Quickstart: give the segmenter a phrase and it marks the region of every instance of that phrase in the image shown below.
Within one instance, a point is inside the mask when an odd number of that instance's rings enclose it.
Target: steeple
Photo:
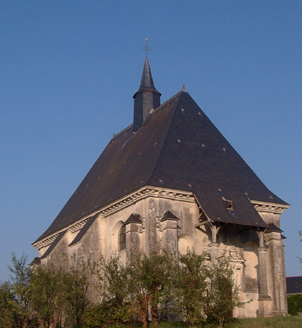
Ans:
[[[134,114],[133,131],[135,132],[144,124],[148,117],[151,109],[155,109],[160,106],[160,98],[161,94],[156,90],[154,85],[148,60],[146,56],[143,71],[141,81],[139,89],[133,96],[134,100]]]

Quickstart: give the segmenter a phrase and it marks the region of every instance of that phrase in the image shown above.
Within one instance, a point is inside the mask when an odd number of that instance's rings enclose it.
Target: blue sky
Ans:
[[[133,94],[138,90],[145,55],[142,49],[145,37],[149,39],[149,60],[156,88],[162,93],[162,103],[182,89],[182,85],[270,190],[289,203],[291,207],[282,216],[282,227],[285,236],[286,272],[288,276],[302,275],[302,269],[297,257],[302,255],[302,246],[297,232],[302,228],[301,214],[302,122],[302,1],[231,1],[76,1],[1,1],[0,24],[0,197],[1,220],[0,241],[0,280],[7,280],[9,274],[7,266],[10,262],[10,253],[15,252],[19,257],[24,251],[31,261],[37,254],[31,243],[43,233],[62,208],[111,138],[116,133],[133,122]]]

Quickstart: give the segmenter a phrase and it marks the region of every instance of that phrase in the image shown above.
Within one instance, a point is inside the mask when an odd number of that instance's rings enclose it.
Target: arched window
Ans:
[[[126,249],[126,226],[122,226],[120,229],[119,234],[119,250],[123,250]]]

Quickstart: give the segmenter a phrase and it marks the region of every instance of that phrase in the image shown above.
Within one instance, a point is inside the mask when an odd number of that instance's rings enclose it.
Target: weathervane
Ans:
[[[147,58],[147,56],[149,51],[151,51],[153,50],[149,48],[147,42],[148,44],[148,38],[145,38],[146,44],[145,46],[140,49],[143,49],[145,51],[146,55]]]

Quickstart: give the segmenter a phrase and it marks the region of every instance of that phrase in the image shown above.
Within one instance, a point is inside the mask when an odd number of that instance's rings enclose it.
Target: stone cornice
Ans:
[[[134,192],[116,201],[101,209],[100,213],[105,217],[106,217],[140,200],[148,197],[152,197],[168,199],[189,202],[196,202],[193,193],[191,192],[182,191],[164,188],[156,187],[146,186],[141,188]]]
[[[74,233],[81,229],[92,215],[96,214],[96,212],[93,213],[79,220],[75,223],[69,226],[57,231],[51,235],[37,242],[32,244],[37,250],[39,250],[44,247],[46,247],[53,243],[54,239],[55,240],[61,231],[67,230],[72,233]]]
[[[86,218],[76,222],[76,223],[69,227],[68,230],[72,233],[74,233],[81,229],[92,215],[89,215],[89,217],[86,217]]]
[[[48,236],[48,237],[33,244],[32,245],[38,250],[39,250],[44,247],[48,246],[53,243],[53,242],[57,237],[61,231],[59,231],[55,233],[50,236]]]
[[[153,197],[174,200],[189,202],[193,203],[195,202],[195,198],[192,192],[183,191],[171,189],[156,187],[149,186],[145,186],[126,196],[117,200],[90,214],[85,216],[69,226],[65,227],[49,236],[33,244],[34,247],[39,250],[41,248],[49,246],[56,238],[61,231],[67,230],[72,233],[74,233],[81,229],[90,217],[96,214],[102,215],[102,217],[106,217],[129,206],[142,199],[149,197]]]
[[[256,200],[250,200],[250,202],[254,205],[255,209],[259,212],[264,212],[268,213],[281,214],[287,209],[291,206],[287,204],[278,204],[276,203],[264,202]]]

